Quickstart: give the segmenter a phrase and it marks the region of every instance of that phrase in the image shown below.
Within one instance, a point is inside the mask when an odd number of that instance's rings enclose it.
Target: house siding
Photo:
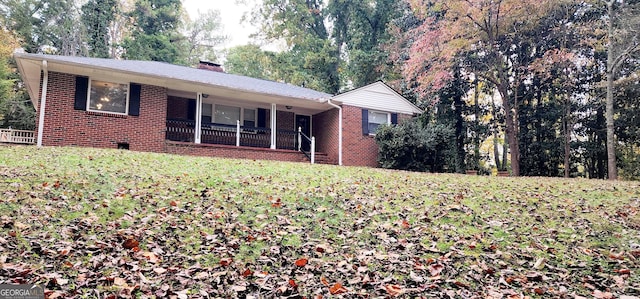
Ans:
[[[421,111],[416,107],[392,89],[382,82],[377,82],[366,86],[344,93],[334,97],[335,101],[340,102],[345,105],[360,107],[380,111],[412,115]]]
[[[80,146],[104,148],[116,148],[119,143],[128,143],[131,150],[156,152],[162,152],[164,148],[167,97],[165,88],[147,85],[142,85],[140,111],[140,116],[120,115],[90,112],[74,109],[75,81],[75,75],[50,72],[48,85],[46,107],[46,116],[43,128],[43,145],[50,146]]]

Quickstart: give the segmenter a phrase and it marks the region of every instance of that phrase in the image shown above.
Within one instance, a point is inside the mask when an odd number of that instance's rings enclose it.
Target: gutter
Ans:
[[[39,107],[40,112],[38,126],[37,147],[42,147],[43,132],[44,128],[45,111],[47,94],[48,84],[48,65],[47,60],[42,60],[43,81],[42,82],[41,101]]]
[[[343,114],[342,107],[335,104],[331,102],[331,98],[327,99],[327,104],[339,110],[339,126],[338,131],[339,129],[338,136],[339,140],[338,145],[338,149],[339,153],[338,162],[341,167],[343,164],[342,160],[343,154]]]

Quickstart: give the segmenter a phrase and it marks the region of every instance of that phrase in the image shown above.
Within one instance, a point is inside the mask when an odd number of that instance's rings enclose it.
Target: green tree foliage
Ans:
[[[388,43],[392,37],[388,29],[391,22],[401,15],[402,2],[394,0],[365,0],[361,1],[341,0],[331,0],[328,5],[327,10],[333,25],[333,37],[340,48],[344,49],[345,69],[341,75],[355,87],[360,87],[384,78],[384,65],[389,53],[383,49],[383,45]]]
[[[264,51],[257,45],[245,45],[243,46],[237,46],[229,49],[226,55],[225,71],[229,73],[243,75],[256,78],[273,80],[271,71],[276,54],[272,52]]]
[[[161,61],[172,63],[185,63],[180,51],[180,43],[183,37],[179,32],[182,8],[180,0],[136,0],[134,10],[130,12],[130,16],[135,27],[132,31],[130,36],[126,38],[123,43],[123,47],[125,51],[124,57],[128,59]]]
[[[34,53],[41,52],[65,55],[86,55],[86,51],[83,28],[78,26],[80,22],[80,14],[73,0],[0,0],[0,16],[3,26],[13,32],[22,42],[22,46],[27,52]]]
[[[405,122],[399,125],[385,125],[378,128],[375,139],[379,147],[379,164],[384,168],[417,171],[423,171],[440,172],[444,171],[446,163],[445,153],[449,145],[455,139],[454,130],[450,127],[445,125],[428,122],[425,126],[422,120],[417,119]]]
[[[9,128],[31,130],[35,127],[35,118],[33,106],[24,92],[19,89],[17,84],[19,77],[15,70],[15,66],[11,56],[14,50],[20,46],[17,40],[10,32],[0,28],[0,128]]]
[[[111,54],[112,41],[110,40],[109,29],[116,18],[116,16],[119,12],[119,4],[117,0],[90,0],[82,6],[82,22],[86,28],[87,36],[87,40],[89,51],[89,56],[94,57],[108,58]]]
[[[187,65],[196,65],[200,60],[217,61],[218,57],[216,47],[224,43],[227,39],[227,37],[219,33],[222,29],[222,23],[219,10],[211,10],[199,15],[195,20],[186,20],[184,25],[185,37],[183,44],[185,50]]]
[[[340,80],[338,72],[339,60],[338,48],[330,38],[325,23],[326,16],[324,10],[323,0],[265,0],[253,13],[253,22],[261,25],[261,37],[269,41],[281,40],[285,42],[288,48],[276,56],[273,65],[273,75],[275,79],[331,93],[337,93],[340,88]]]

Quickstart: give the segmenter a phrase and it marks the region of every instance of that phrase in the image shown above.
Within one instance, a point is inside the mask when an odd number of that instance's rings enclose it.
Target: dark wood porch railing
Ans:
[[[213,123],[203,123],[201,126],[201,143],[210,144],[237,145],[238,137],[237,133],[238,129],[238,125],[232,125]],[[243,146],[265,148],[270,148],[271,144],[271,129],[245,126],[240,126],[239,146]],[[166,140],[188,142],[194,142],[195,128],[195,121],[185,120],[167,119]],[[297,142],[297,132],[285,130],[277,130],[276,145],[277,149],[286,149],[295,150]]]

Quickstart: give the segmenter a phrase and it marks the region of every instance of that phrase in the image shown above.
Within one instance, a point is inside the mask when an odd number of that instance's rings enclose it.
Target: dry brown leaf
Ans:
[[[341,283],[336,283],[329,289],[331,294],[336,295],[346,293],[348,292],[348,288],[347,290]]]
[[[395,297],[402,295],[405,291],[404,290],[401,286],[397,285],[385,285],[385,289],[390,296]]]

